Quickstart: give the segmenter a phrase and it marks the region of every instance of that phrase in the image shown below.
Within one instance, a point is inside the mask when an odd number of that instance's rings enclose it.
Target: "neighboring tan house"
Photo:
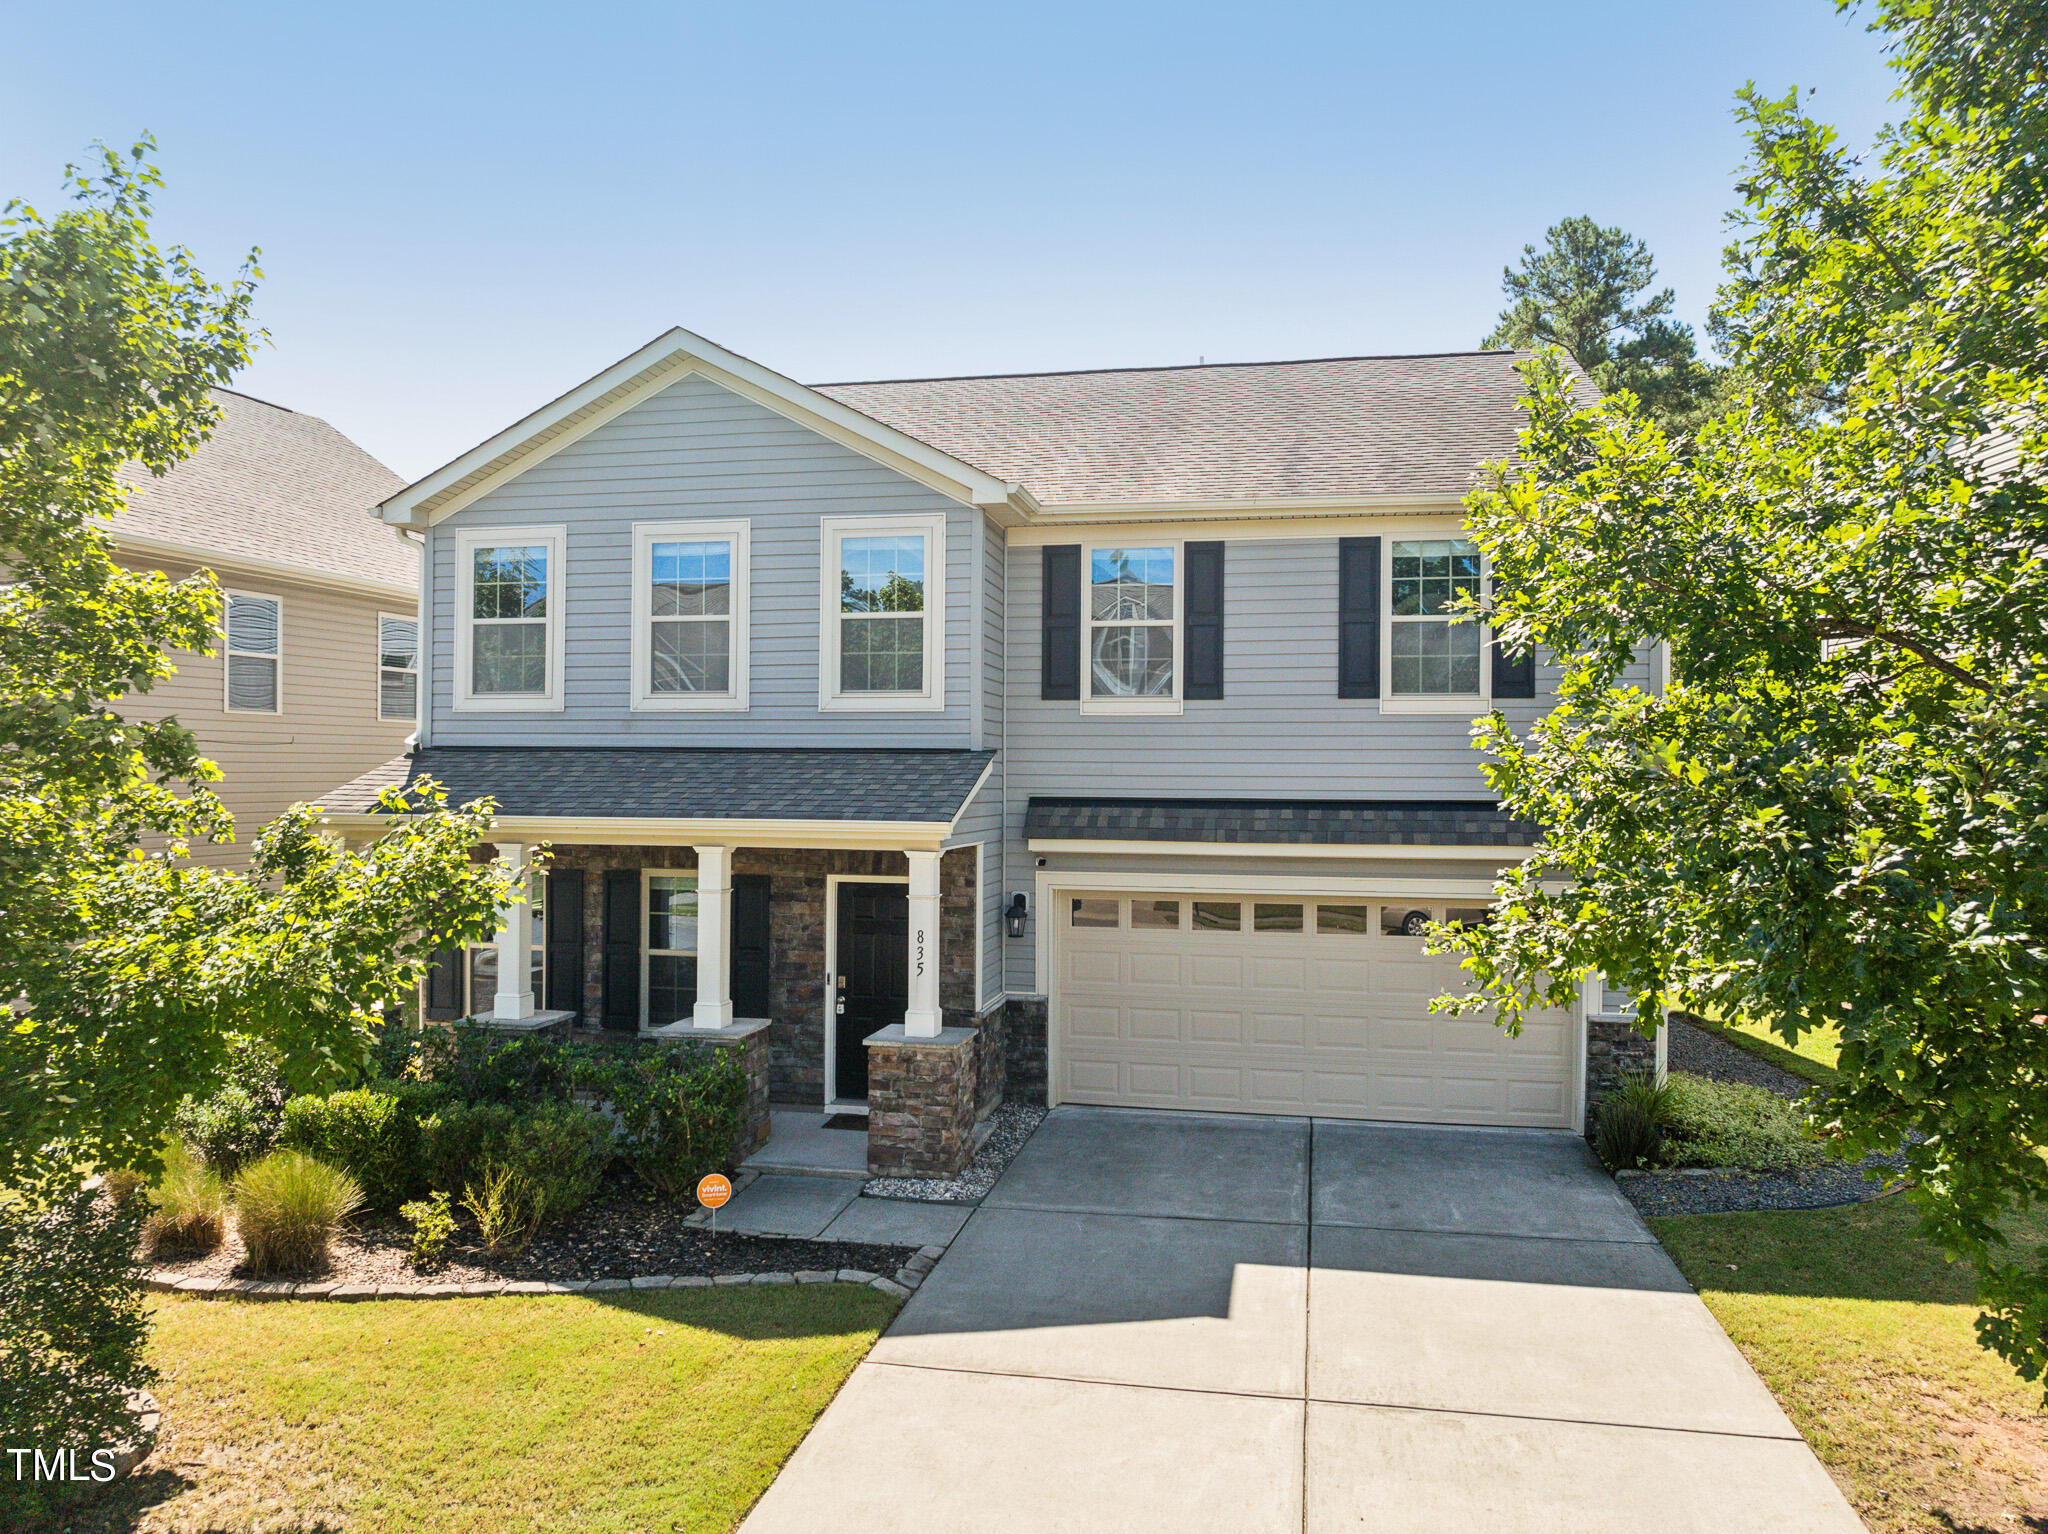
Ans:
[[[175,714],[226,775],[214,788],[237,819],[234,844],[193,847],[199,860],[232,865],[246,863],[255,834],[278,813],[401,751],[416,728],[417,548],[395,530],[365,518],[362,509],[403,485],[399,477],[317,417],[223,390],[213,391],[222,417],[212,437],[161,480],[131,468],[129,505],[110,525],[120,563],[183,577],[202,567],[213,571],[226,593],[224,633],[214,655],[176,654],[176,673],[120,703],[124,715],[152,720]]]
[[[337,831],[371,835],[378,789],[432,774],[458,798],[497,796],[496,854],[516,865],[547,842],[552,870],[508,916],[499,943],[440,973],[429,1008],[515,1027],[581,1025],[741,1045],[764,1098],[868,1117],[871,1168],[944,1174],[970,1154],[977,1122],[1002,1099],[1575,1129],[1621,1064],[1652,1058],[1601,987],[1509,1038],[1484,1018],[1432,1014],[1431,998],[1463,981],[1456,959],[1425,957],[1417,931],[1427,920],[1483,920],[1496,870],[1528,855],[1537,832],[1497,812],[1469,741],[1472,717],[1494,707],[1523,727],[1550,709],[1557,672],[1445,612],[1489,576],[1460,519],[1475,470],[1516,451],[1521,386],[1509,351],[806,386],[677,329],[381,504],[383,520],[426,540],[425,687],[419,745],[322,800]]]

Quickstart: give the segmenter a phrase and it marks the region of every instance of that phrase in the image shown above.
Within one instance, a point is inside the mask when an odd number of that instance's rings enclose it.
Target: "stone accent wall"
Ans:
[[[689,1041],[710,1047],[736,1050],[747,1081],[747,1129],[737,1156],[743,1158],[766,1145],[770,1136],[770,1027],[754,1021],[714,1031],[705,1030]]]
[[[1042,1106],[1047,1102],[1049,1081],[1048,1024],[1048,1003],[1045,997],[1013,997],[1005,1003],[1005,1093],[1010,1099]]]
[[[1004,1101],[1007,1086],[1008,1052],[1007,1008],[1005,1003],[997,1002],[974,1019],[976,1038],[974,1069],[976,1120],[984,1118]]]
[[[734,850],[733,873],[770,876],[770,1034],[767,1046],[769,1091],[775,1100],[816,1104],[823,1100],[827,981],[825,970],[826,876],[904,878],[909,864],[900,852],[741,848]],[[603,874],[613,868],[693,870],[697,865],[693,848],[560,845],[553,849],[553,866],[586,869],[584,924],[584,1016],[587,1026],[600,1026],[602,1016],[604,927]],[[941,859],[940,999],[946,1025],[975,1025],[975,947],[979,940],[972,847],[947,852]]]
[[[1588,1135],[1592,1131],[1599,1102],[1629,1076],[1655,1072],[1656,1042],[1640,1034],[1629,1023],[1588,1018],[1587,1024],[1586,1097],[1586,1127]]]
[[[947,1028],[935,1039],[907,1039],[898,1025],[875,1034],[867,1046],[869,1083],[868,1152],[870,1173],[881,1176],[914,1177],[951,1177],[964,1170],[972,1158],[976,1095],[975,1069],[977,1030]]]

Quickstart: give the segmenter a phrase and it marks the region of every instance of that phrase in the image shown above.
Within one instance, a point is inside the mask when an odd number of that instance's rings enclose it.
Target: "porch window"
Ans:
[[[494,944],[472,945],[466,950],[465,977],[467,992],[464,1016],[488,1015],[494,1008],[498,985],[498,949]],[[529,883],[531,914],[530,989],[537,1001],[545,995],[545,878],[533,877]]]
[[[745,521],[636,523],[634,531],[633,707],[637,710],[740,709],[748,707],[748,525]]]
[[[562,696],[562,567],[565,531],[559,528],[525,527],[461,532],[456,538],[458,642],[456,709],[464,711],[531,711],[560,709]]]
[[[1092,708],[1142,712],[1174,711],[1179,708],[1180,681],[1176,658],[1179,618],[1176,590],[1177,546],[1141,548],[1091,547],[1088,551],[1087,633],[1088,703]]]
[[[643,1020],[647,1027],[660,1027],[691,1017],[697,993],[698,881],[695,873],[650,873],[646,875],[647,934],[643,951],[644,999]]]
[[[824,535],[820,672],[821,709],[907,710],[944,708],[943,630],[944,516],[936,515],[901,519],[823,518]]]

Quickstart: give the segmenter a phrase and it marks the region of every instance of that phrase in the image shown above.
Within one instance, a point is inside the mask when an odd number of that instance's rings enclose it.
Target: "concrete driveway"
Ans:
[[[951,1530],[1488,1531],[1568,1534],[1757,1531],[1852,1534],[1863,1528],[1775,1402],[1578,1139],[1561,1133],[1413,1128],[1338,1122],[1061,1107],[1045,1121],[806,1439],[744,1526],[748,1534],[931,1527]]]

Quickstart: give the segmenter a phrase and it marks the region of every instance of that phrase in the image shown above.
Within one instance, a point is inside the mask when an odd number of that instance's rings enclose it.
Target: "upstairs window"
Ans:
[[[463,532],[457,536],[458,604],[457,710],[528,711],[561,707],[561,562],[565,537],[560,528],[512,528]]]
[[[1180,708],[1180,679],[1177,658],[1180,614],[1176,582],[1180,551],[1176,545],[1141,548],[1095,547],[1087,549],[1086,632],[1084,639],[1088,678],[1087,705],[1106,711],[1173,712]]]
[[[230,591],[227,595],[224,658],[224,712],[281,713],[281,603],[278,598]]]
[[[1456,605],[1465,595],[1477,599],[1482,591],[1482,556],[1476,544],[1461,537],[1390,541],[1388,564],[1388,698],[1455,705],[1483,698],[1482,623],[1453,621]]]
[[[378,614],[378,661],[379,719],[389,721],[416,721],[418,692],[418,625],[415,618],[385,614]]]
[[[684,709],[745,709],[748,705],[748,525],[744,522],[675,522],[634,526],[634,575],[633,708],[643,710]]]
[[[825,518],[820,707],[828,709],[938,709],[944,707],[943,624],[944,517],[897,519]]]

